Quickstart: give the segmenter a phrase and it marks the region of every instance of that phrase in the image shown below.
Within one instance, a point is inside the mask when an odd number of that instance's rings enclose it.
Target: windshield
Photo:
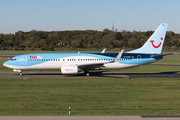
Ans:
[[[16,59],[11,58],[10,60],[12,61],[16,61]]]

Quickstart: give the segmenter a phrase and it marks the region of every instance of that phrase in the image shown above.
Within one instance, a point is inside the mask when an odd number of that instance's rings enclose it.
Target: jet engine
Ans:
[[[76,66],[62,66],[61,69],[61,73],[64,74],[77,74],[78,72],[78,67]]]

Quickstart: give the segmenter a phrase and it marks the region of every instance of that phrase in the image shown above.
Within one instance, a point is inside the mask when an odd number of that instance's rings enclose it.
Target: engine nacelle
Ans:
[[[62,66],[61,69],[61,73],[64,74],[77,74],[78,72],[78,67],[76,66]]]

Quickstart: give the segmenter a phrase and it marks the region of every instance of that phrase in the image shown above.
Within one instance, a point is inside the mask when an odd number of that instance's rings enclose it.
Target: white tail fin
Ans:
[[[141,48],[128,52],[126,53],[142,53],[157,54],[161,54],[162,49],[165,38],[166,33],[168,25],[167,23],[162,23],[151,36]]]

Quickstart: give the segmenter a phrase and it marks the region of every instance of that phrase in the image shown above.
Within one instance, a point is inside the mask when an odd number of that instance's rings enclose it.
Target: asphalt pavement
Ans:
[[[179,71],[175,72],[169,72],[153,73],[108,73],[94,72],[90,73],[90,76],[86,76],[82,73],[80,73],[76,75],[64,75],[59,72],[60,73],[49,73],[39,72],[37,73],[33,72],[27,73],[23,73],[22,77],[21,75],[20,77],[19,73],[14,72],[10,73],[0,73],[0,78],[20,78],[24,79],[33,78],[80,78],[78,79],[85,78],[129,78],[127,79],[136,78],[169,78],[171,79],[176,78],[180,78],[180,74]]]
[[[0,116],[0,120],[179,120],[180,118],[180,116]]]

